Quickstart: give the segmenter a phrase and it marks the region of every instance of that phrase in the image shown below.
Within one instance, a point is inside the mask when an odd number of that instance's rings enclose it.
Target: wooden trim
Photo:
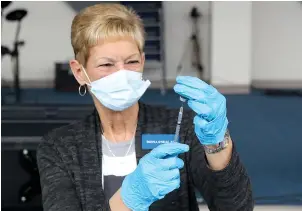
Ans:
[[[277,80],[252,80],[252,85],[254,88],[265,89],[302,89],[302,80],[283,80],[285,81]]]

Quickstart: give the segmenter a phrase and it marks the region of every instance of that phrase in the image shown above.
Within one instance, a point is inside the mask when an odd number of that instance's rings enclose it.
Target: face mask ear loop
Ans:
[[[87,78],[89,82],[90,83],[86,85],[91,86],[91,82],[84,67],[82,65],[82,70]]]

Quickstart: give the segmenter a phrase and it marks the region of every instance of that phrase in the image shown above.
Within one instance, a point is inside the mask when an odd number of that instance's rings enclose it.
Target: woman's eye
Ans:
[[[113,66],[113,64],[107,63],[106,64],[102,64],[98,66],[105,67],[109,67]]]
[[[137,60],[131,60],[133,61],[129,61],[126,63],[131,64],[139,63],[139,61]]]

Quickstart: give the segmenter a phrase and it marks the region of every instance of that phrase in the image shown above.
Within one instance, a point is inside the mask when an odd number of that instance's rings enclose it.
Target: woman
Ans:
[[[178,111],[162,107],[148,106],[138,101],[151,83],[142,79],[145,59],[143,51],[144,43],[144,31],[141,19],[131,10],[119,4],[99,4],[85,9],[74,18],[71,30],[71,39],[76,59],[70,61],[70,66],[79,85],[79,95],[85,95],[87,90],[92,96],[96,110],[85,119],[55,130],[46,135],[38,148],[37,156],[42,188],[43,206],[45,211],[78,210],[90,211],[103,210],[121,211],[170,210],[189,211],[198,209],[195,194],[195,187],[202,195],[210,210],[242,211],[253,210],[253,202],[250,181],[246,171],[239,158],[234,145],[227,130],[226,104],[225,99],[215,88],[194,77],[178,77],[174,90],[186,99],[192,112],[185,112],[178,142],[167,143],[172,141],[175,128]],[[160,140],[164,140],[165,144],[158,144]]]

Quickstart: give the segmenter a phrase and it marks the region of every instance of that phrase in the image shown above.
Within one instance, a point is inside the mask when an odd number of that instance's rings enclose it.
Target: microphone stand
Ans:
[[[6,17],[7,20],[10,21],[17,21],[17,26],[14,43],[13,45],[13,49],[10,53],[13,65],[14,82],[15,100],[16,103],[20,103],[21,101],[21,93],[19,71],[19,46],[23,46],[25,43],[24,41],[20,41],[19,38],[20,33],[21,29],[21,22],[26,15],[27,15],[27,11],[23,9],[18,9],[9,13]]]
[[[24,45],[24,41],[19,41],[19,36],[21,28],[21,20],[18,20],[16,34],[15,38],[13,51],[11,53],[12,58],[14,65],[13,71],[14,73],[14,85],[16,100],[17,103],[20,103],[21,99],[20,79],[19,74],[19,46],[20,46]]]

